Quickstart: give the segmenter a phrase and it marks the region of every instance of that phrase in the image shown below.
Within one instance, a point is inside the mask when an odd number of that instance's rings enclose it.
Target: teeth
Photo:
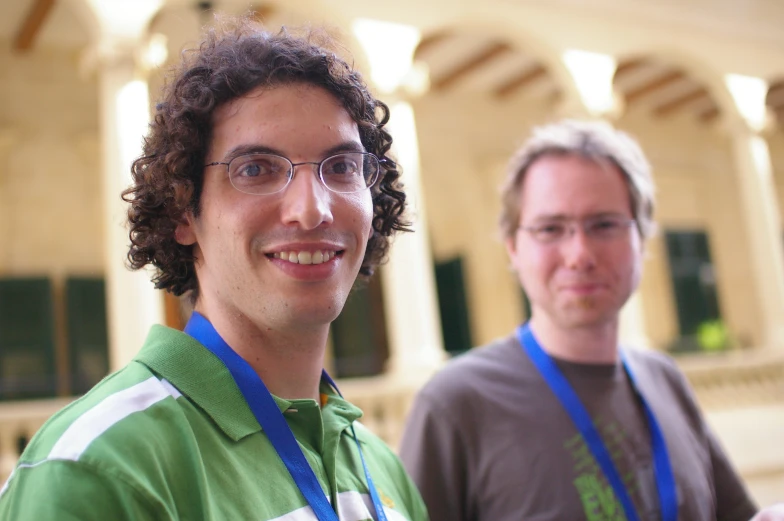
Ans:
[[[320,264],[333,259],[336,255],[336,251],[317,251],[313,252],[307,251],[292,251],[290,252],[275,252],[272,256],[277,259],[282,259],[295,264]]]

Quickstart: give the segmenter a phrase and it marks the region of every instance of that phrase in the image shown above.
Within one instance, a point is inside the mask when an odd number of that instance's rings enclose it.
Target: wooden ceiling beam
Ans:
[[[488,47],[484,50],[472,57],[434,81],[432,85],[435,90],[445,90],[450,87],[469,74],[502,55],[507,53],[511,50],[508,44],[501,42],[497,42]]]
[[[546,75],[547,71],[541,64],[537,64],[532,67],[523,70],[518,74],[494,89],[494,95],[499,98],[503,98],[508,97],[541,77]]]
[[[776,108],[780,106],[784,105],[784,82],[776,82],[769,87],[766,97],[766,103],[768,106]]]
[[[710,108],[702,112],[698,115],[699,120],[703,122],[708,123],[714,120],[718,117],[720,113],[719,109],[715,104]]]
[[[784,110],[777,110],[779,111],[775,112],[776,117],[776,121],[778,124],[779,129],[784,130]]]
[[[647,60],[644,58],[634,58],[636,59],[627,60],[620,63],[616,68],[614,78],[616,80],[625,75],[633,71],[643,65],[647,64]]]
[[[46,19],[54,6],[55,0],[34,0],[32,5],[20,27],[16,34],[11,47],[16,51],[24,52],[30,50],[33,46],[38,35]]]
[[[779,131],[784,131],[784,107],[773,111],[774,117],[774,123]]]
[[[784,90],[784,81],[779,81],[774,83],[769,86],[768,94]]]
[[[667,73],[650,82],[632,89],[625,94],[625,100],[627,105],[629,105],[650,93],[654,91],[665,87],[685,78],[685,76],[681,71],[675,70]]]
[[[784,108],[784,93],[781,95],[775,96],[777,95],[771,96],[769,94],[766,100],[766,105],[771,108],[775,110],[779,109]]]
[[[414,60],[421,59],[421,56],[434,48],[439,44],[446,40],[450,33],[446,31],[442,31],[429,34],[423,38],[422,38],[414,52]]]
[[[677,97],[658,106],[654,109],[654,113],[659,116],[663,116],[669,114],[690,103],[703,98],[709,98],[709,94],[705,88],[701,87],[688,93]]]

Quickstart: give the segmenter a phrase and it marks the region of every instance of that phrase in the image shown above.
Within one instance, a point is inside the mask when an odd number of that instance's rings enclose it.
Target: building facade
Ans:
[[[252,7],[270,29],[307,24],[328,25],[392,110],[391,126],[412,204],[415,233],[396,239],[389,261],[373,284],[354,293],[334,328],[328,364],[349,396],[366,411],[367,422],[394,446],[413,392],[447,357],[509,332],[526,317],[526,300],[514,278],[497,235],[498,189],[507,159],[534,126],[566,117],[602,117],[635,136],[652,162],[657,189],[657,235],[650,240],[642,285],[623,313],[622,341],[640,348],[671,351],[689,377],[708,416],[760,503],[780,500],[784,482],[784,264],[782,228],[784,181],[784,7],[776,0],[719,3],[702,0],[631,5],[625,1],[529,0],[370,3],[351,0],[309,0],[300,2],[269,1]],[[130,183],[129,163],[138,152],[150,105],[161,88],[165,66],[198,39],[200,28],[213,20],[204,3],[169,0],[27,0],[0,7],[0,247],[0,481],[11,469],[19,449],[49,414],[134,356],[152,322],[182,326],[183,304],[153,289],[147,273],[128,273],[123,262],[127,237],[119,192]],[[241,13],[248,5],[228,0],[211,4],[215,11]]]

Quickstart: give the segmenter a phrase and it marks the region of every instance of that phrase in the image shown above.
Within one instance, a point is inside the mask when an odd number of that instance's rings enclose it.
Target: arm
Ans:
[[[706,424],[705,428],[711,457],[716,495],[716,511],[718,521],[741,521],[749,519],[757,510],[756,506],[751,499],[742,481],[710,428]]]
[[[710,459],[715,495],[715,505],[717,521],[746,521],[756,513],[757,508],[750,496],[742,480],[710,427],[698,405],[692,389],[685,375],[678,369],[673,360],[667,358],[672,380],[679,390],[679,397],[683,405],[688,411],[694,422],[694,427],[705,441]]]
[[[452,424],[452,415],[434,408],[428,396],[420,393],[409,414],[400,447],[401,460],[421,492],[432,521],[467,521],[471,519],[466,505],[469,500],[467,482],[466,446],[462,437],[463,433]]]
[[[764,509],[754,516],[751,521],[784,521],[784,503],[778,503]]]
[[[36,466],[21,466],[17,468],[7,484],[7,488],[0,498],[0,520],[27,521],[99,521],[109,519],[122,521],[162,519],[150,507],[143,497],[127,483],[116,477],[101,473],[87,464],[65,460],[44,461]]]

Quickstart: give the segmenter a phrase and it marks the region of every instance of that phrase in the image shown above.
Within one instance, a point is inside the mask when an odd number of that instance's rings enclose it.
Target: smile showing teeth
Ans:
[[[336,256],[336,251],[317,251],[313,252],[307,251],[295,251],[287,252],[276,252],[272,254],[273,258],[284,260],[296,264],[319,264],[327,262]]]

